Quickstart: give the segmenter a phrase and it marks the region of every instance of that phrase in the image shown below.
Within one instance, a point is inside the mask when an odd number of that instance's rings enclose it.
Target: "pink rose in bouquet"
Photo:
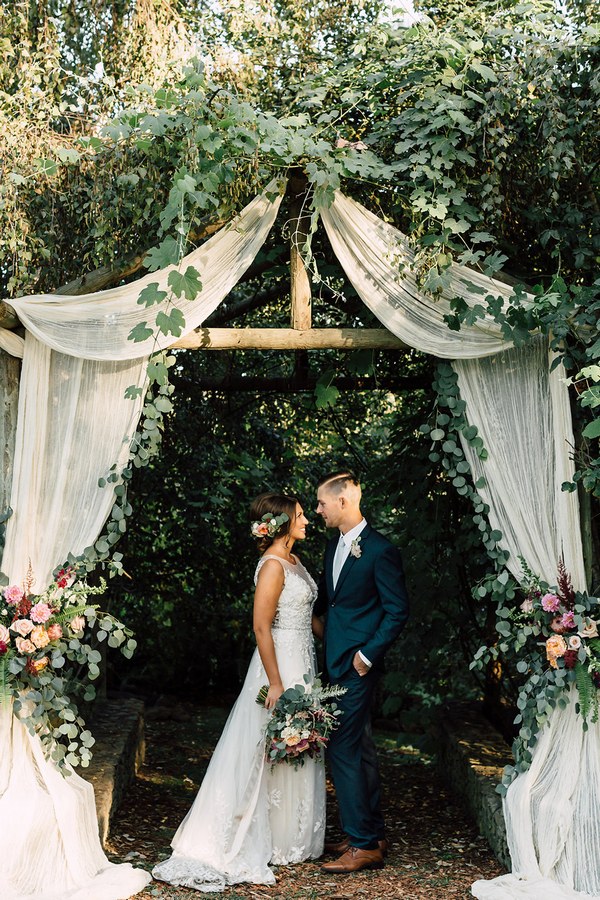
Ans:
[[[0,624],[0,642],[7,644],[7,646],[10,641],[10,634],[9,629],[5,626]]]
[[[28,654],[35,652],[36,648],[32,641],[22,637],[16,637],[15,644],[19,653],[23,653]]]
[[[50,638],[47,630],[42,626],[38,624],[32,631],[30,635],[30,639],[37,649],[41,649],[47,646],[50,642]]]

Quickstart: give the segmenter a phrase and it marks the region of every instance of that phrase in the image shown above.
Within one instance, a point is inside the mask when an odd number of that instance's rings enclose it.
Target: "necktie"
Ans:
[[[333,564],[332,573],[334,589],[335,589],[345,558],[345,543],[341,534],[334,557]]]

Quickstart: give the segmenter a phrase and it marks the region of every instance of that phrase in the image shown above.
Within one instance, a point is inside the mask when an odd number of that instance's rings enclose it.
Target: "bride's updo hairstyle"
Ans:
[[[256,497],[250,508],[250,516],[252,524],[252,534],[256,538],[258,551],[262,554],[270,547],[274,539],[288,534],[296,513],[296,507],[299,501],[293,496],[272,492],[265,492]],[[288,517],[276,530],[269,528],[272,533],[260,534],[255,526],[260,525],[268,515],[275,519],[283,515]]]

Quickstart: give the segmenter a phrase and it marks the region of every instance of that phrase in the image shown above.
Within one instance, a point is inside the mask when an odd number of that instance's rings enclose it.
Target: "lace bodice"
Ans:
[[[255,573],[254,581],[256,585],[261,566],[269,559],[276,559],[282,565],[285,575],[284,586],[280,595],[276,614],[272,626],[272,630],[285,630],[306,631],[311,629],[312,610],[317,594],[317,587],[314,580],[299,560],[295,565],[275,555],[266,554],[259,560]]]

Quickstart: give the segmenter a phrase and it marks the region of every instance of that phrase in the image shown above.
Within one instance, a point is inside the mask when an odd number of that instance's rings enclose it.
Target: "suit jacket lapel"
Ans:
[[[335,589],[332,593],[332,596],[337,595],[343,583],[351,570],[353,566],[360,557],[354,556],[350,552],[340,572]],[[358,545],[361,550],[361,556],[363,550],[364,544],[368,537],[371,531],[371,527],[367,524],[360,534],[360,540]],[[332,573],[333,558],[331,564],[331,571]]]

